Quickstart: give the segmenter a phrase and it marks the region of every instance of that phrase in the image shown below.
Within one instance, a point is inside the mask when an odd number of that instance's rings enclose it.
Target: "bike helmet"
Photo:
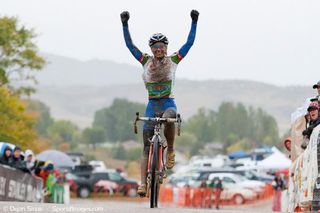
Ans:
[[[149,41],[149,45],[150,47],[154,44],[158,42],[161,42],[167,45],[168,44],[168,40],[166,36],[161,33],[155,33],[157,34],[153,34],[150,38]]]

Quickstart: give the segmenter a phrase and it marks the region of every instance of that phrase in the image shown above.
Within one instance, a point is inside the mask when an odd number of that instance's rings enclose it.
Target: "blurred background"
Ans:
[[[130,1],[126,0],[114,2],[81,0],[77,1],[0,0],[0,136],[1,146],[5,147],[9,144],[21,147],[23,152],[28,149],[33,150],[35,159],[52,162],[63,173],[68,173],[67,178],[75,197],[91,197],[99,180],[107,180],[101,186],[107,186],[108,193],[120,191],[130,197],[135,197],[140,175],[139,163],[142,153],[142,126],[138,135],[134,134],[132,124],[136,112],[144,113],[147,101],[147,95],[141,78],[142,70],[125,46],[119,14],[126,9],[130,12],[129,26],[133,41],[141,51],[151,54],[147,42],[151,34],[162,31],[169,39],[169,53],[175,52],[186,42],[191,23],[190,12],[194,8],[200,12],[196,40],[187,57],[179,64],[175,92],[178,109],[183,119],[181,136],[176,138],[175,145],[178,163],[166,181],[171,187],[200,187],[203,182],[209,184],[219,173],[227,188],[234,189],[236,183],[240,190],[224,198],[240,204],[261,196],[266,183],[271,183],[276,175],[282,174],[284,181],[291,163],[282,142],[290,133],[290,114],[308,98],[317,95],[311,86],[318,81],[320,36],[318,1],[239,1],[235,0],[202,2],[186,1],[164,1],[155,5],[146,0]],[[237,182],[250,181],[241,188]]]

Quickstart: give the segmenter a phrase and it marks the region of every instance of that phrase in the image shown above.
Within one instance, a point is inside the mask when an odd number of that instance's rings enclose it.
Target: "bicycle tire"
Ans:
[[[158,203],[159,185],[159,178],[157,173],[158,171],[158,165],[159,155],[158,157],[159,151],[159,143],[157,139],[156,139],[153,145],[153,152],[151,168],[151,187],[150,185],[151,190],[150,203],[150,208],[156,208],[158,207]]]

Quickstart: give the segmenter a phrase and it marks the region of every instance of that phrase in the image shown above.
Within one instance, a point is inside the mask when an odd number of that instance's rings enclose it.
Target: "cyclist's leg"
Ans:
[[[175,124],[173,123],[166,123],[165,126],[164,130],[164,134],[166,138],[168,145],[168,152],[172,152],[174,151],[174,147],[175,131]],[[162,117],[167,118],[175,118],[176,116],[176,109],[172,107],[166,109]]]
[[[175,135],[175,124],[173,123],[167,123],[166,125],[165,123],[164,134],[165,135],[167,142],[168,146],[167,151],[167,160],[166,165],[168,169],[174,168],[173,167],[175,163],[174,143]],[[176,116],[176,110],[177,112],[176,106],[174,102],[174,99],[168,99],[165,104],[165,106],[164,104],[165,110],[162,117],[169,118],[175,118]]]

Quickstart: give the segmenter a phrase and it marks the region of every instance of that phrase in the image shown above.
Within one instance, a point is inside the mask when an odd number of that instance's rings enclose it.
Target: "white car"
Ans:
[[[257,193],[252,190],[238,186],[235,184],[230,184],[223,186],[223,191],[221,192],[220,199],[225,200],[232,200],[236,205],[242,204],[246,201],[255,199],[257,197]]]
[[[89,161],[89,166],[90,164],[93,168],[93,171],[97,172],[101,171],[105,171],[106,169],[105,163],[103,161],[93,160],[91,161]]]
[[[213,179],[217,177],[221,180],[222,180],[223,185],[227,187],[234,187],[235,184],[240,187],[250,189],[257,193],[259,195],[260,195],[264,192],[264,188],[266,184],[260,181],[250,180],[249,180],[242,176],[237,174],[227,173],[213,173],[209,175],[208,180],[209,182],[213,180]]]
[[[166,184],[171,185],[171,186],[180,188],[185,187],[188,185],[189,185],[190,182],[195,181],[199,174],[197,173],[183,173],[177,174],[175,173],[167,177]]]
[[[220,199],[224,200],[233,201],[236,205],[242,204],[247,201],[257,198],[257,193],[252,190],[245,187],[230,183],[226,184],[223,183],[223,188],[225,189],[221,192]],[[174,174],[168,177],[168,184],[175,187],[182,188],[180,187],[185,187],[188,185],[192,188],[199,188],[201,184],[202,181],[197,180],[198,176],[199,178],[199,173],[194,173]],[[213,193],[212,197],[213,201],[215,199]],[[208,184],[212,181],[207,181],[207,185]]]

